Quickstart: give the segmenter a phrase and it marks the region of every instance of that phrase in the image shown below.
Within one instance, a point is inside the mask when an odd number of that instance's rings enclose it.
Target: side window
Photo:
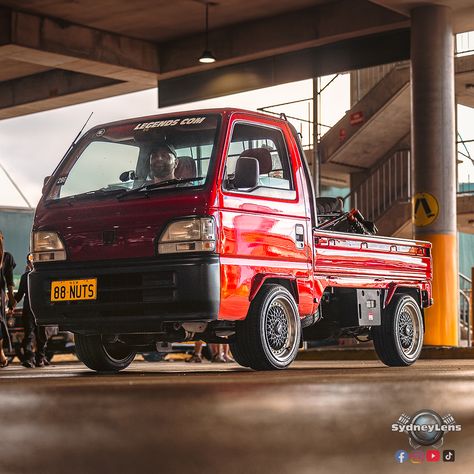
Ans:
[[[296,196],[287,149],[282,132],[277,129],[243,123],[237,123],[234,127],[231,141],[226,159],[226,164],[224,184],[224,189],[231,191],[246,192],[253,195],[273,197],[288,199],[294,199]],[[259,171],[257,186],[252,188],[241,188],[236,185],[238,180],[234,181],[237,164],[240,158],[253,158],[257,160]]]

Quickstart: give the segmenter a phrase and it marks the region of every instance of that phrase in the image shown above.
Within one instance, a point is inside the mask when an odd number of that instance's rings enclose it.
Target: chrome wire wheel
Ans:
[[[395,341],[399,350],[407,360],[412,361],[417,359],[419,355],[423,341],[422,330],[423,332],[421,315],[419,309],[413,300],[407,300],[399,310],[396,316],[395,325]]]
[[[279,363],[285,364],[289,359],[293,359],[295,350],[299,343],[297,314],[295,314],[294,308],[291,302],[285,294],[280,294],[271,300],[266,309],[263,320],[263,333],[266,345],[272,356]]]
[[[271,283],[265,283],[251,303],[246,319],[236,323],[236,335],[231,345],[231,349],[235,355],[236,360],[240,365],[257,370],[281,370],[289,366],[297,356],[301,335],[301,326],[297,303],[289,290],[282,285]]]

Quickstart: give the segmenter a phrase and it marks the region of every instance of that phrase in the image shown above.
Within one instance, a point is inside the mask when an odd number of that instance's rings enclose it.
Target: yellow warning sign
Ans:
[[[439,212],[439,207],[437,199],[431,194],[427,193],[416,193],[412,200],[413,206],[413,220],[415,225],[421,227],[426,226],[430,224],[435,221],[438,216]]]

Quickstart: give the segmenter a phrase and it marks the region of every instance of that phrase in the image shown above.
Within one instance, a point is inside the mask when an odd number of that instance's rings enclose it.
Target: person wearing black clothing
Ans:
[[[11,348],[10,340],[8,330],[5,319],[6,317],[6,310],[5,306],[6,302],[5,290],[8,294],[8,308],[9,310],[13,309],[16,303],[13,292],[14,285],[13,276],[13,270],[16,265],[13,256],[9,253],[4,251],[4,238],[2,233],[0,230],[0,265],[1,269],[0,274],[0,368],[8,366],[8,360],[5,355],[3,349],[5,343]]]
[[[38,326],[36,319],[30,308],[28,293],[28,275],[33,269],[30,259],[28,255],[26,271],[21,277],[18,290],[15,296],[16,303],[24,297],[22,316],[23,324],[25,332],[23,342],[24,358],[22,365],[28,368],[38,367],[42,367],[46,365],[50,365],[46,357],[45,352],[48,338],[47,329],[43,326]],[[33,350],[33,340],[36,339],[36,356]]]

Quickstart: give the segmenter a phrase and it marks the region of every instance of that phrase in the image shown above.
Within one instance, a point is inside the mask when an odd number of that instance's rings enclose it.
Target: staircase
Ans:
[[[410,201],[412,194],[411,162],[410,151],[405,149],[390,154],[375,167],[372,172],[358,183],[344,199],[348,206],[358,208],[366,219],[375,222],[381,234],[400,236],[411,234],[411,210]]]
[[[409,64],[404,63],[396,66],[385,76],[360,100],[353,106],[337,124],[322,137],[319,147],[321,164],[331,163],[345,169],[355,172],[373,168],[381,158],[387,155],[410,131],[410,71]]]

